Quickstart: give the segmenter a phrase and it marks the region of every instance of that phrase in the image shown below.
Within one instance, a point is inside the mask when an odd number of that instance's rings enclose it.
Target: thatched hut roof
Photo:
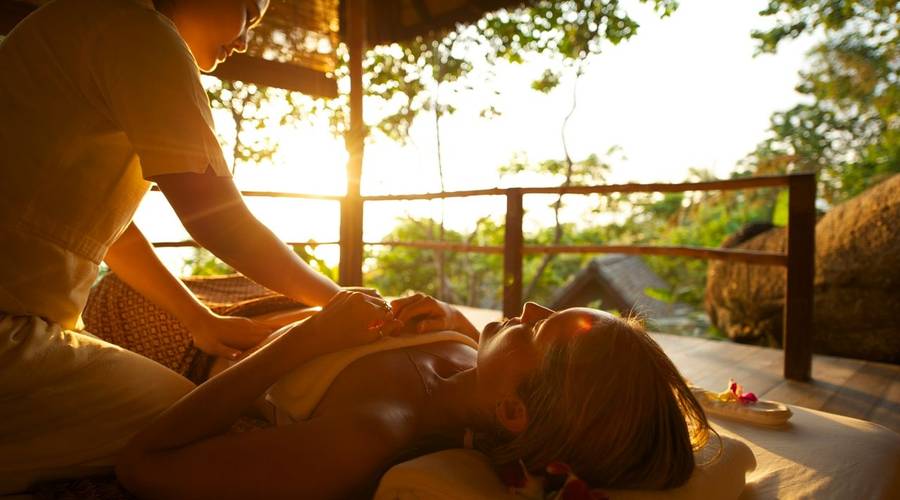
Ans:
[[[236,79],[296,90],[317,95],[331,96],[336,93],[334,81],[328,77],[336,65],[336,48],[345,31],[351,0],[271,0],[269,11],[256,32],[247,54],[235,57],[222,65],[216,75],[226,79]],[[407,40],[420,36],[433,36],[453,27],[459,22],[473,22],[488,12],[523,4],[524,0],[366,0],[366,38],[368,46]],[[0,34],[5,34],[20,20],[31,11],[50,0],[7,0],[0,4]]]
[[[551,302],[551,308],[556,309],[585,306],[599,299],[604,309],[619,311],[624,314],[636,314],[645,318],[655,320],[676,316],[685,312],[688,307],[684,304],[663,302],[646,294],[649,289],[664,290],[669,288],[665,281],[653,272],[639,255],[610,254],[592,259],[586,267],[573,276],[569,282],[557,291]]]

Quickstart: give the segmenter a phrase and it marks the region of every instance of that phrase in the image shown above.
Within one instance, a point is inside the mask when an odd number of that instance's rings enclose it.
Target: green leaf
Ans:
[[[785,190],[781,190],[776,199],[772,217],[772,224],[779,227],[786,227],[788,223],[789,209],[789,191]]]

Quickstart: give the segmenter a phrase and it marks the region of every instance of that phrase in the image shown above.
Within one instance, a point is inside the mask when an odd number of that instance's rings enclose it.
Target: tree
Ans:
[[[204,248],[194,248],[194,255],[190,258],[185,259],[182,274],[193,276],[212,276],[233,274],[237,271]],[[292,248],[295,253],[315,270],[336,282],[337,276],[337,267],[332,267],[313,253],[311,245],[293,245]]]
[[[458,97],[472,86],[466,79],[476,66],[476,60],[486,60],[490,65],[502,60],[514,63],[522,63],[528,53],[549,56],[550,64],[532,85],[535,90],[547,93],[559,84],[563,72],[569,70],[575,73],[571,109],[561,125],[561,135],[564,157],[565,173],[562,186],[569,185],[577,167],[571,159],[565,138],[566,126],[576,107],[576,86],[589,56],[599,53],[605,41],[615,45],[635,35],[639,26],[621,7],[618,0],[604,2],[592,1],[537,1],[518,9],[500,11],[488,14],[472,26],[460,26],[442,38],[431,42],[419,38],[411,42],[375,49],[365,64],[366,74],[374,74],[368,81],[368,92],[387,102],[395,103],[394,110],[377,123],[376,128],[395,141],[406,142],[412,124],[421,111],[432,111],[434,116],[437,167],[441,190],[444,190],[444,171],[440,143],[440,118],[456,111],[456,106],[446,103],[446,97]],[[444,251],[435,251],[433,255],[440,285],[437,291],[439,297],[446,298],[451,292],[447,285]],[[651,4],[663,18],[672,13],[678,4],[670,0],[641,0]],[[526,291],[532,294],[554,255],[546,255]],[[555,204],[556,223],[554,243],[558,243],[563,236],[558,217],[562,197]],[[489,104],[480,114],[485,117],[495,116],[501,112]],[[438,240],[444,240],[443,217],[438,227]]]
[[[300,121],[309,111],[314,102],[298,93],[269,87],[263,87],[238,81],[226,81],[210,78],[206,86],[207,95],[213,110],[224,110],[229,114],[233,124],[233,135],[229,136],[219,133],[219,139],[224,149],[230,146],[233,156],[232,174],[239,164],[258,164],[271,159],[278,149],[278,144],[271,134],[264,133],[266,129],[284,127]]]
[[[386,295],[402,295],[409,291],[420,291],[434,295],[438,291],[437,269],[432,265],[433,257],[430,250],[405,247],[387,247],[369,251],[366,257],[368,261],[374,262],[366,276],[366,281]],[[471,254],[456,252],[446,252],[446,270],[455,303],[484,307],[500,308],[502,256],[493,254]],[[441,223],[432,219],[408,217],[399,221],[393,231],[385,237],[385,241],[413,241],[434,240]],[[445,241],[478,245],[503,245],[503,227],[487,217],[479,220],[474,231],[469,236],[453,230],[445,231]]]
[[[771,119],[770,137],[761,143],[748,159],[746,167],[758,173],[797,171],[814,171],[819,173],[819,196],[832,205],[854,196],[893,173],[900,171],[900,58],[900,24],[898,18],[900,2],[881,0],[774,0],[760,15],[776,18],[775,25],[766,30],[755,31],[752,36],[759,41],[759,52],[774,52],[784,41],[821,30],[827,38],[810,52],[810,69],[803,72],[797,90],[812,102],[799,104],[788,110],[775,113]]]
[[[603,183],[610,169],[610,165],[594,154],[579,162],[574,162],[568,154],[568,149],[564,147],[565,156],[564,160],[546,160],[536,164],[530,163],[522,155],[515,156],[510,164],[500,167],[501,176],[530,172],[548,175],[560,180],[560,187],[564,188],[576,185],[589,185]],[[556,256],[555,254],[545,254],[524,289],[523,297],[533,297],[546,270]],[[554,215],[553,237],[543,244],[556,245],[560,244],[565,233],[565,229],[560,219],[560,211],[562,207],[563,196],[561,193],[551,205]],[[574,110],[574,98],[573,107],[564,121],[563,128]],[[606,154],[610,155],[619,150],[613,146]]]
[[[492,65],[502,62],[521,63],[533,55],[541,55],[547,66],[531,88],[546,93],[558,86],[567,72],[574,73],[572,109],[560,127],[564,160],[544,163],[540,167],[562,174],[562,185],[568,185],[582,178],[595,182],[602,179],[600,172],[607,168],[594,156],[580,162],[572,161],[565,140],[565,126],[575,109],[575,93],[577,81],[589,59],[609,44],[615,45],[634,36],[639,27],[619,0],[574,0],[560,1],[538,0],[519,8],[490,13],[472,25],[461,25],[434,40],[418,38],[409,42],[374,48],[369,51],[363,63],[368,109],[386,109],[371,127],[383,136],[402,143],[409,140],[409,129],[423,112],[432,114],[438,146],[435,156],[439,179],[443,190],[443,165],[440,147],[440,126],[442,118],[457,111],[456,101],[476,86],[488,85]],[[254,162],[271,156],[275,145],[264,141],[254,143],[252,131],[263,126],[261,111],[272,101],[290,99],[290,94],[280,95],[272,90],[262,91],[250,85],[224,83],[210,92],[213,105],[231,112],[235,127],[234,157]],[[318,102],[308,111],[326,115],[336,136],[347,132],[346,93],[329,102]],[[444,262],[441,252],[430,252],[442,295],[453,295],[455,286],[447,286],[448,281],[459,282],[450,270],[455,263]],[[468,236],[444,231],[442,221],[421,236],[429,239],[470,240],[484,237],[485,225]],[[550,256],[535,263],[529,293],[538,294],[542,277],[556,257]],[[640,0],[649,5],[662,17],[670,15],[678,6],[675,0]],[[346,51],[340,50],[341,60],[335,72],[340,88],[346,92]],[[561,198],[553,206],[558,220],[549,242],[560,243],[565,232],[557,217],[561,204]],[[465,295],[467,301],[475,301],[478,278],[470,273]],[[489,104],[479,113],[485,117],[495,116],[502,111]],[[265,33],[259,38],[271,42],[276,33]],[[278,58],[289,57],[289,50],[277,50]],[[486,70],[473,79],[475,68]],[[481,262],[473,257],[469,263],[475,267]],[[293,110],[285,119],[292,119],[298,115]],[[482,222],[496,226],[494,221]]]

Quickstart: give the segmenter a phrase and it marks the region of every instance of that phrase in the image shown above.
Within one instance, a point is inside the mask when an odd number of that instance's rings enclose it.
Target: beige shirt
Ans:
[[[21,22],[0,44],[0,168],[0,313],[37,316],[73,328],[108,247],[127,226],[149,186],[147,179],[159,174],[206,171],[210,166],[217,175],[230,175],[215,135],[208,99],[199,81],[199,73],[191,53],[169,19],[154,10],[151,0],[58,0],[43,7]]]

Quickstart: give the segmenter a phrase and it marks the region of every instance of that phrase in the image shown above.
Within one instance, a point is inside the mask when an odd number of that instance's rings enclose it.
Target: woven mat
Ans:
[[[83,314],[85,330],[107,341],[148,357],[199,384],[206,379],[213,358],[201,352],[194,346],[189,332],[179,321],[132,289],[114,274],[108,273],[93,287]],[[202,301],[219,314],[249,317],[296,308],[303,305],[267,289],[240,275],[184,278],[184,282]]]
[[[123,282],[111,272],[105,276],[93,287],[83,314],[85,330],[109,342],[119,345],[156,361],[199,384],[205,380],[214,358],[201,352],[193,345],[189,332],[178,320],[150,302]],[[185,278],[184,282],[202,301],[219,314],[248,317],[297,308],[303,305],[269,290],[239,275]],[[120,500],[135,498],[120,486],[113,475],[39,484],[32,493],[38,499]],[[268,426],[266,421],[243,417],[232,428],[232,432],[245,432]]]

